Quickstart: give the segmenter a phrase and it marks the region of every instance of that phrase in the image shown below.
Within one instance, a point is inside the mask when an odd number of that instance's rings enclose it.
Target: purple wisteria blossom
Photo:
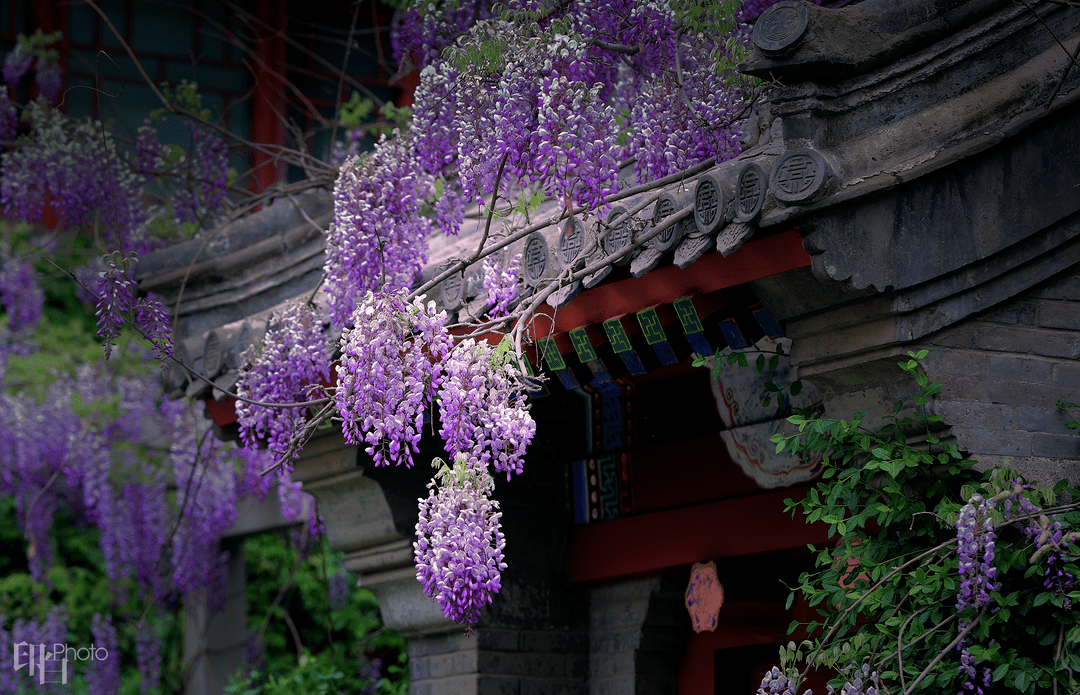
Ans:
[[[39,56],[35,65],[35,84],[38,90],[38,94],[43,97],[51,105],[56,105],[62,85],[62,77],[59,63],[54,59],[46,59]]]
[[[21,41],[16,43],[15,48],[6,54],[2,70],[4,79],[10,87],[16,86],[19,81],[29,70],[34,61],[34,57],[31,52],[27,50],[25,44]]]
[[[27,260],[12,256],[0,266],[0,305],[8,318],[7,328],[15,337],[32,332],[41,318],[44,302],[44,296],[32,264]]]
[[[493,317],[500,317],[509,315],[509,307],[517,298],[518,275],[520,271],[521,253],[508,258],[505,254],[495,259],[491,256],[485,258],[483,266],[483,287],[487,296],[487,306],[489,315]]]
[[[159,686],[161,677],[161,638],[155,626],[149,622],[144,620],[138,627],[136,635],[136,657],[140,678],[140,687],[142,695],[147,695]]]
[[[24,112],[31,125],[31,137],[2,155],[3,170],[0,179],[0,202],[7,217],[30,222],[41,222],[46,207],[50,208],[62,224],[75,227],[98,222],[103,243],[126,252],[149,250],[152,246],[145,236],[145,226],[151,210],[143,201],[145,177],[132,170],[120,156],[113,137],[95,121],[73,122],[39,100],[29,104]]]
[[[174,425],[174,436],[170,451],[180,521],[172,538],[173,586],[184,595],[205,588],[208,596],[215,602],[223,597],[224,565],[227,555],[220,550],[219,543],[222,534],[236,519],[236,475],[233,461],[224,450],[224,446],[211,435],[189,426],[185,429],[180,428],[198,413],[186,413],[187,405],[168,403],[162,407]],[[196,410],[202,410],[202,404],[198,402]]]
[[[177,187],[173,202],[175,216],[178,222],[193,223],[201,223],[207,214],[217,209],[225,195],[228,176],[228,149],[221,137],[215,132],[189,123],[192,140],[192,150],[185,162],[186,166],[183,179]]]
[[[6,90],[0,90],[0,141],[10,142],[15,140],[17,131],[19,116],[18,109],[14,102],[9,99],[6,94]]]
[[[134,161],[135,169],[140,175],[151,176],[164,167],[166,163],[163,147],[159,142],[157,136],[157,131],[153,126],[150,120],[146,119],[136,132],[136,136],[134,152],[135,156]]]
[[[329,606],[331,610],[339,610],[348,604],[350,588],[356,582],[349,573],[343,569],[339,569],[331,574],[328,579],[328,592]]]
[[[334,190],[334,218],[327,232],[326,262],[324,268],[330,299],[330,316],[336,326],[345,326],[365,293],[381,287],[391,290],[408,286],[419,273],[425,260],[426,238],[431,228],[430,221],[420,212],[425,200],[434,194],[433,178],[416,165],[411,138],[398,135],[393,140],[381,139],[372,153],[349,159],[342,165]]]
[[[440,434],[446,443],[446,449],[452,457],[462,454],[485,469],[489,464],[497,471],[506,473],[508,481],[513,473],[521,474],[526,448],[535,434],[536,426],[529,413],[521,383],[523,376],[513,363],[485,342],[477,343],[470,339],[457,344],[447,358],[438,396],[442,426]]]
[[[832,687],[828,686],[828,695],[878,695],[880,683],[879,675],[876,671],[872,671],[867,663],[860,668],[852,666],[844,670],[843,676],[847,679],[839,693]]]
[[[424,587],[424,592],[439,604],[447,618],[470,627],[479,620],[481,608],[491,603],[492,597],[501,588],[501,571],[507,567],[502,558],[505,541],[501,529],[498,503],[489,498],[494,482],[483,465],[471,461],[464,455],[459,455],[451,467],[437,459],[434,463],[438,468],[435,478],[429,483],[429,497],[420,499],[419,518],[416,528],[417,541],[413,544],[418,580]]]
[[[134,300],[135,283],[131,276],[134,258],[117,261],[116,258],[109,260],[106,270],[100,273],[97,282],[97,305],[96,314],[98,318],[98,336],[102,339],[106,360],[111,357],[115,339],[119,336],[125,322],[125,314],[131,310]]]
[[[778,667],[774,667],[765,674],[756,695],[797,695],[796,689],[797,685],[795,681],[790,680]],[[811,694],[808,689],[803,695]]]
[[[120,683],[120,655],[118,638],[110,616],[94,614],[91,628],[94,646],[108,651],[108,658],[91,662],[91,668],[87,676],[87,683],[90,695],[113,695],[119,691]]]
[[[170,367],[166,359],[173,354],[173,342],[171,326],[171,315],[169,311],[159,299],[152,295],[138,299],[134,302],[133,311],[135,324],[154,347],[155,359],[161,361],[163,373]]]
[[[989,514],[989,510],[994,504],[975,493],[961,510],[956,525],[958,540],[959,571],[961,582],[957,597],[957,610],[962,611],[970,607],[979,608],[985,605],[990,599],[989,593],[997,589],[997,584],[994,580],[997,571],[994,565],[996,535],[993,518]]]
[[[412,454],[418,451],[424,414],[440,384],[443,362],[451,350],[451,339],[443,326],[446,312],[436,312],[434,301],[425,305],[421,296],[408,302],[403,291],[376,295],[369,292],[352,315],[353,328],[343,331],[341,360],[337,368],[338,388],[335,394],[335,405],[343,420],[343,436],[352,444],[367,443],[366,451],[378,465],[399,464],[412,466]]]
[[[297,303],[286,308],[280,315],[273,317],[261,344],[256,344],[245,353],[246,367],[238,384],[238,394],[252,400],[271,403],[294,403],[312,400],[312,388],[328,381],[330,377],[330,353],[323,331],[322,321],[308,304]],[[308,408],[263,406],[237,401],[236,407],[240,426],[240,436],[246,447],[255,448],[260,440],[265,440],[270,450],[280,454],[286,451],[295,428],[308,418]]]

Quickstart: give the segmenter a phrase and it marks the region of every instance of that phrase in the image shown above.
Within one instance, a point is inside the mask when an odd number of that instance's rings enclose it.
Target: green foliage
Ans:
[[[788,675],[797,676],[796,662],[838,668],[871,664],[886,685],[904,683],[910,692],[935,693],[960,690],[964,677],[958,670],[959,653],[952,644],[959,621],[974,622],[970,650],[979,662],[978,669],[991,668],[994,692],[1051,692],[1055,680],[1073,693],[1080,683],[1072,672],[1080,667],[1080,614],[1069,606],[1080,599],[1080,590],[1043,585],[1044,566],[1034,557],[1035,545],[1022,531],[1023,519],[1005,520],[995,506],[997,590],[984,613],[968,607],[959,615],[956,609],[959,585],[956,521],[962,507],[976,492],[999,503],[1019,491],[1047,512],[1043,528],[1053,521],[1061,522],[1066,532],[1080,526],[1078,504],[1053,507],[1063,491],[1080,501],[1080,490],[1062,482],[1052,490],[1024,489],[1021,477],[1006,466],[979,473],[954,445],[935,436],[942,417],[930,414],[925,406],[942,384],[930,383],[918,364],[927,354],[924,350],[899,365],[919,384],[913,409],[899,401],[879,429],[868,429],[860,412],[849,421],[797,415],[788,418],[800,431],[793,436],[774,435],[777,450],[822,458],[822,480],[801,500],[787,500],[787,511],[802,511],[807,521],[828,523],[831,547],[816,550],[818,571],[802,575],[798,589],[821,617],[806,626],[816,640],[787,647],[781,656]],[[1080,569],[1072,562],[1064,570],[1080,577]]]
[[[52,606],[63,605],[67,614],[67,643],[71,645],[90,645],[93,641],[91,625],[94,614],[141,615],[133,599],[119,606],[105,572],[105,563],[99,547],[100,532],[66,513],[58,513],[54,519],[52,542],[55,560],[44,582],[35,582],[28,571],[25,541],[17,524],[14,498],[0,499],[0,614],[9,630],[17,619],[43,622]],[[177,616],[167,615],[156,618],[164,634],[162,671],[164,692],[180,692],[181,686],[182,637]],[[140,676],[135,665],[135,636],[138,628],[134,621],[121,621],[118,625],[119,657],[123,665],[121,693],[131,695],[140,692]],[[74,694],[86,692],[81,670],[74,674],[68,689]]]
[[[380,114],[392,125],[384,126],[376,130],[377,135],[385,135],[389,137],[395,128],[403,132],[408,129],[412,119],[412,108],[409,106],[398,107],[390,102],[386,102],[380,109]]]
[[[148,234],[153,238],[168,241],[173,243],[193,237],[200,228],[199,222],[178,222],[174,213],[173,205],[171,200],[166,200],[162,206],[161,213],[152,218],[148,225]],[[174,145],[171,150],[171,157],[175,155],[174,163],[184,156],[184,151],[180,146]],[[238,172],[230,167],[228,185],[232,185],[235,181]]]
[[[714,50],[711,56],[714,72],[723,76],[730,86],[748,92],[760,81],[755,78],[744,75],[738,71],[737,66],[748,59],[751,52],[751,47],[744,37],[749,32],[739,32],[740,24],[737,14],[743,3],[739,0],[675,0],[672,4],[679,22],[686,32],[702,33],[729,37],[723,46]]]
[[[183,79],[178,86],[172,87],[167,81],[161,83],[161,91],[167,102],[179,109],[187,111],[196,115],[200,118],[207,121],[211,119],[211,110],[203,107],[202,98],[198,91],[198,86],[196,82]],[[155,110],[150,113],[150,120],[157,120],[166,113],[162,110]]]
[[[353,90],[349,101],[342,104],[339,116],[339,122],[342,127],[349,129],[355,129],[360,127],[371,116],[375,105],[372,99],[365,97],[361,97],[358,91]]]
[[[341,553],[331,549],[325,537],[316,550],[305,557],[293,548],[279,534],[264,534],[245,539],[247,569],[248,629],[256,634],[265,623],[263,665],[257,673],[235,676],[227,692],[251,695],[276,695],[280,693],[357,693],[368,684],[360,668],[369,654],[383,659],[385,676],[379,683],[377,692],[386,695],[407,692],[407,640],[383,627],[374,595],[351,580],[348,601],[335,611],[330,608],[327,575],[340,571]],[[300,639],[302,657],[298,659],[298,648],[288,621],[293,624]]]
[[[1080,422],[1077,418],[1076,412],[1080,407],[1078,404],[1064,401],[1064,399],[1059,398],[1057,402],[1057,407],[1069,416],[1069,420],[1064,424],[1065,428],[1075,431],[1080,429]]]
[[[756,355],[755,366],[759,373],[763,373],[767,370],[773,372],[777,370],[780,358],[787,356],[782,344],[777,343],[774,351],[768,351],[755,347],[740,351],[725,352],[719,348],[711,358],[695,354],[692,364],[696,368],[712,364],[711,376],[715,380],[719,378],[724,366],[738,365],[742,367],[749,367],[748,356]],[[780,387],[772,381],[767,381],[764,385],[767,392],[763,398],[762,405],[768,408],[775,399],[780,412],[784,409],[786,400],[783,396],[785,391],[795,396],[802,392],[803,386],[801,380],[796,379]]]
[[[17,35],[17,43],[22,45],[23,50],[46,63],[54,62],[59,59],[59,53],[52,45],[61,40],[63,32],[59,30],[46,34],[40,28],[36,28],[35,33],[28,37],[22,34]]]

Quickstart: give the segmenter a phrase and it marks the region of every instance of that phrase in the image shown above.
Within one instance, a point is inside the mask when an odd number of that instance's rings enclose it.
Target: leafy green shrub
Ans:
[[[1076,560],[1080,523],[1080,490],[1063,480],[1051,489],[1034,487],[1005,465],[981,473],[957,448],[934,435],[942,417],[930,414],[925,406],[942,385],[929,383],[919,364],[925,350],[899,365],[916,379],[920,390],[911,409],[899,401],[881,429],[866,428],[861,412],[848,421],[800,414],[788,418],[800,431],[792,436],[774,435],[777,451],[822,455],[823,477],[802,501],[787,500],[788,511],[802,511],[808,521],[829,523],[833,546],[816,550],[818,571],[803,574],[787,605],[800,591],[821,617],[806,626],[815,638],[781,649],[781,667],[765,678],[761,693],[793,693],[810,668],[824,666],[841,672],[831,684],[845,693],[937,693],[966,691],[992,693],[1076,693],[1080,685],[1080,613],[1072,608],[1080,598]]]

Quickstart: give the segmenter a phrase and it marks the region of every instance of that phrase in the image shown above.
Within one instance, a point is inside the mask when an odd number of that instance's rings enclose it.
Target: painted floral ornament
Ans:
[[[718,614],[724,600],[724,590],[719,580],[716,565],[712,560],[706,563],[695,563],[692,568],[687,590],[685,594],[685,604],[690,614],[695,632],[715,631],[718,623]]]

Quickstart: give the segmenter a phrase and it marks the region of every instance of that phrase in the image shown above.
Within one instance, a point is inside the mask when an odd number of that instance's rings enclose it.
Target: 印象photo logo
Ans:
[[[15,671],[20,671],[24,668],[28,669],[28,675],[42,685],[49,683],[67,684],[70,670],[76,661],[103,661],[109,657],[108,649],[91,644],[89,647],[72,647],[64,643],[50,645],[40,644],[30,644],[25,641],[13,644],[13,667]]]

